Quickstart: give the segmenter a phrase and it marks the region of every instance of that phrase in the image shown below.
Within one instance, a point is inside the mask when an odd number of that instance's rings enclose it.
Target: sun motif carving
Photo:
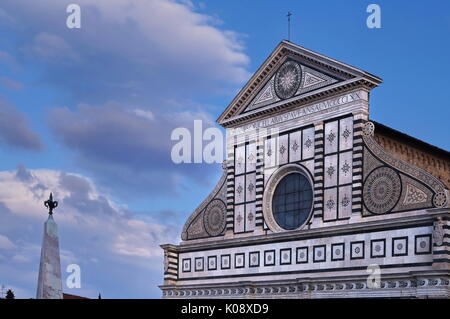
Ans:
[[[308,137],[309,138],[305,141],[305,145],[308,150],[312,145],[312,142],[310,138]]]
[[[241,194],[243,190],[242,186],[240,184],[237,188],[238,195],[239,194]]]
[[[248,186],[248,188],[247,188],[250,193],[253,192],[254,188],[253,182],[252,184],[251,182]]]
[[[334,166],[332,166],[330,165],[327,170],[327,174],[328,174],[330,178],[332,177],[335,171],[335,170]]]
[[[343,170],[341,171],[345,173],[343,174],[347,174],[349,172],[350,168],[350,166],[346,160],[345,162],[341,169]]]
[[[342,198],[341,204],[343,207],[347,207],[350,203],[350,200],[347,195],[343,195],[345,196]]]
[[[331,198],[327,201],[326,206],[327,206],[329,210],[333,209],[335,205],[335,201]]]
[[[204,224],[207,232],[212,236],[216,236],[220,235],[225,228],[226,224],[226,206],[222,201],[218,199],[213,199],[207,207],[204,216]]]
[[[294,142],[292,146],[292,150],[295,152],[297,152],[297,151],[299,147],[296,140],[295,142],[294,140]]]
[[[275,76],[274,86],[277,96],[281,99],[286,99],[291,97],[295,94],[297,90],[300,85],[301,79],[301,68],[299,64],[293,61],[286,61],[280,68],[277,72]]]
[[[286,149],[287,148],[283,145],[282,144],[279,150],[281,155],[282,154],[283,155],[285,153]]]
[[[363,195],[364,203],[368,210],[373,213],[378,214],[384,213],[390,211],[395,205],[400,197],[401,189],[401,183],[399,175],[392,169],[388,167],[380,167],[371,172],[365,182],[363,190]]]
[[[351,133],[347,126],[346,126],[344,131],[343,131],[342,135],[344,138],[346,142],[349,137]]]
[[[331,130],[328,136],[327,135],[327,140],[328,140],[330,144],[332,144],[334,140],[336,137],[336,136]]]

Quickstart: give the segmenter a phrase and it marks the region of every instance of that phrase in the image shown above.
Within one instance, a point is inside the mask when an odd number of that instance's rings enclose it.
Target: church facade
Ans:
[[[162,244],[164,252],[164,283],[160,286],[164,298],[306,298],[371,297],[450,298],[450,153],[378,123],[370,120],[370,94],[382,81],[379,77],[287,41],[282,41],[252,77],[217,120],[227,131],[227,159],[224,163],[222,177],[210,194],[189,217],[183,228],[180,245]]]

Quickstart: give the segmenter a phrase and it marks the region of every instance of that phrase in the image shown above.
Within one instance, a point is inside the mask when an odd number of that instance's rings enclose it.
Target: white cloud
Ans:
[[[42,232],[42,226],[46,217],[43,201],[48,197],[49,192],[53,190],[54,198],[60,203],[54,213],[54,217],[58,225],[62,271],[64,280],[66,265],[74,263],[80,265],[84,275],[84,285],[94,294],[96,285],[94,274],[109,278],[116,278],[118,269],[128,268],[132,276],[144,276],[155,285],[161,282],[160,272],[162,268],[162,251],[159,244],[178,241],[178,229],[172,229],[157,220],[148,216],[133,213],[98,190],[90,179],[81,175],[48,170],[28,170],[26,175],[31,177],[23,178],[15,171],[0,171],[0,206],[0,218],[7,223],[1,224],[0,231],[5,234],[0,235],[0,249],[4,260],[21,267],[15,269],[16,276],[22,272],[26,274],[35,274],[38,270]],[[0,280],[22,287],[28,287],[31,292],[38,277],[23,281],[9,275],[12,265],[3,264],[0,268]],[[33,225],[28,232],[22,231],[29,225]],[[125,275],[117,280],[126,280]],[[23,175],[25,168],[20,166]],[[155,278],[155,272],[159,274]]]
[[[31,45],[26,49],[26,54],[30,54],[34,57],[40,57],[43,61],[52,63],[59,62],[67,62],[76,63],[80,62],[80,58],[77,53],[65,39],[57,35],[52,34],[43,32],[36,35],[33,40]]]
[[[11,240],[7,237],[3,235],[0,234],[0,250],[5,249],[3,250],[7,250],[15,248],[15,246]]]

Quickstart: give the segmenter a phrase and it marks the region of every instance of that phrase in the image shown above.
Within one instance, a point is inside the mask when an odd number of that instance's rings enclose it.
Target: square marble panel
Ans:
[[[245,198],[246,185],[245,184],[245,175],[241,175],[236,177],[235,178],[235,202],[236,204],[244,202]]]
[[[301,131],[295,131],[297,132],[290,133],[289,140],[289,162],[293,162],[300,161],[301,159],[302,142],[301,135]]]
[[[337,164],[337,154],[333,154],[335,155],[330,155],[325,157],[324,162],[324,186],[327,187],[336,186],[337,184],[338,169]]]
[[[308,159],[314,157],[315,149],[315,144],[314,127],[310,127],[312,128],[304,129],[302,132],[302,158],[303,160]]]
[[[246,159],[245,152],[245,145],[242,145],[235,148],[235,175],[237,175],[245,173],[245,165],[246,167],[245,161],[246,163],[245,157]]]
[[[325,262],[326,260],[326,245],[320,245],[316,246],[313,246],[313,261],[314,263],[319,262]]]
[[[430,254],[431,252],[431,244],[432,242],[431,237],[431,233],[430,235],[426,234],[427,235],[416,235],[415,238],[415,254],[419,255],[422,254]]]
[[[204,271],[204,258],[202,257],[196,257],[194,261],[195,266],[194,267],[196,272],[203,271]]]
[[[352,149],[353,145],[353,117],[349,117],[340,120],[339,123],[340,128],[339,129],[340,134],[339,141],[339,147],[340,151],[346,150],[348,149]]]
[[[352,151],[341,153],[339,155],[339,184],[345,184],[352,183],[352,173],[353,175],[352,166],[353,165],[352,158]]]
[[[331,245],[331,260],[334,261],[341,261],[345,259],[345,243],[337,243]]]
[[[297,264],[308,263],[308,247],[306,246],[304,247],[300,247],[296,248],[296,262]]]
[[[290,265],[292,261],[292,250],[291,248],[287,248],[285,249],[280,249],[280,258],[279,256],[280,265]]]
[[[269,168],[275,166],[277,162],[276,163],[277,151],[277,139],[275,138],[269,138],[271,139],[266,139],[264,143],[264,166],[265,168]]]
[[[245,200],[246,202],[255,200],[256,184],[256,173],[251,173],[246,175],[246,186],[245,190],[246,194]]]
[[[233,268],[244,268],[245,266],[245,253],[236,253],[234,256],[235,267]]]
[[[384,239],[378,239],[374,240],[371,240],[371,258],[375,258],[384,257],[386,256],[386,240]]]
[[[339,205],[338,212],[339,218],[348,218],[351,216],[352,212],[352,187],[353,186],[349,185],[347,186],[339,187]]]
[[[324,212],[324,221],[334,220],[337,219],[337,208],[338,204],[337,199],[337,190],[336,188],[333,188],[329,189],[325,189],[324,192],[324,202],[323,206]]]
[[[264,251],[264,266],[274,266],[275,264],[275,250],[268,250]]]
[[[227,255],[221,255],[221,269],[230,269],[231,267],[231,255],[229,254],[225,254]]]
[[[257,153],[256,152],[256,144],[253,142],[246,145],[246,172],[252,172],[256,170]]]
[[[288,134],[283,135],[279,136],[278,140],[278,144],[277,148],[278,152],[278,163],[276,164],[281,165],[286,164],[288,161],[289,151],[288,138]]]
[[[365,245],[364,241],[356,241],[350,243],[350,259],[354,260],[355,259],[364,259],[365,253]]]
[[[407,256],[408,254],[408,237],[406,236],[402,237],[398,237],[392,238],[392,256]]]
[[[185,258],[187,259],[182,259],[182,272],[191,272],[191,259],[189,258]]]
[[[258,251],[254,251],[256,252],[250,252],[249,255],[249,267],[259,267],[260,265],[260,252]]]
[[[245,205],[235,205],[234,224],[234,232],[237,233],[244,232],[245,230]]]
[[[338,142],[339,138],[338,133],[338,121],[335,121],[331,122],[325,123],[324,138],[324,148],[325,154],[333,153],[338,151]]]
[[[217,256],[208,256],[207,260],[208,266],[208,270],[217,270]]]

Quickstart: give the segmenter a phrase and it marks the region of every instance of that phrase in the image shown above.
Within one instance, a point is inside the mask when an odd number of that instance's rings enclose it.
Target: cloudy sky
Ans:
[[[43,203],[51,190],[60,204],[54,216],[59,226],[63,278],[67,277],[66,266],[73,263],[80,265],[82,273],[82,289],[63,288],[65,292],[91,297],[102,296],[112,298],[160,298],[158,285],[162,283],[162,243],[178,243],[183,222],[209,192],[222,173],[219,164],[173,164],[170,158],[170,132],[177,127],[192,128],[194,119],[202,119],[205,127],[214,125],[214,121],[246,81],[282,39],[286,38],[286,11],[293,11],[292,41],[366,70],[383,78],[385,82],[371,94],[371,115],[373,119],[445,149],[450,149],[450,141],[447,127],[450,114],[449,62],[450,3],[444,2],[377,1],[382,10],[382,29],[372,31],[365,26],[367,4],[363,1],[323,1],[319,3],[296,1],[268,1],[70,0],[0,0],[0,283],[14,290],[18,298],[30,298],[35,296],[43,223],[47,217]],[[72,2],[81,6],[81,29],[68,29],[66,8]]]

